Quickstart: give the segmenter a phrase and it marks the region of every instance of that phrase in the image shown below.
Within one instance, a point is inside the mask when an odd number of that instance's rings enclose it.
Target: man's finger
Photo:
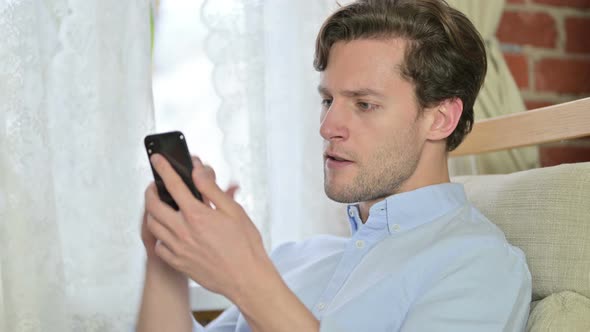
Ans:
[[[191,154],[191,159],[193,163],[194,168],[195,167],[199,165],[199,164],[202,165],[202,161],[201,160],[198,156],[192,155]]]
[[[202,167],[202,162],[199,157],[195,156],[191,156],[191,158],[193,165],[193,170],[198,167]],[[211,207],[211,203],[209,199],[204,195],[201,193],[203,204],[209,207]],[[194,178],[193,181],[194,183]]]
[[[210,170],[214,180],[216,180],[216,174],[213,168],[207,165],[203,164],[200,158],[196,156],[192,156],[191,158],[193,163],[193,168],[204,167],[208,169],[209,172]]]
[[[166,227],[151,215],[148,213],[147,220],[147,225],[149,230],[154,236],[158,240],[165,243],[168,248],[173,252],[177,252],[174,250],[178,242],[177,238],[171,233],[167,227]]]
[[[235,184],[231,184],[225,191],[225,194],[233,200],[235,200],[235,195],[238,190],[239,190],[239,186]],[[208,198],[204,195],[203,196],[203,202],[207,204],[212,207],[214,207],[213,206]]]
[[[227,196],[228,196],[232,199],[235,200],[235,195],[238,190],[239,190],[239,186],[236,184],[232,184],[227,188],[225,192]]]
[[[156,219],[173,234],[176,236],[179,236],[179,227],[185,227],[180,223],[174,221],[178,221],[180,217],[178,212],[173,209],[167,204],[160,200],[158,196],[156,186],[152,182],[146,191],[145,196],[145,208],[148,215],[152,215]]]
[[[215,181],[214,173],[210,167],[199,165],[197,165],[193,171],[192,177],[195,184],[202,194],[208,198],[216,207],[216,208],[229,213],[234,212],[237,203],[222,190],[219,187]]]
[[[175,254],[168,248],[166,244],[161,241],[157,241],[154,250],[156,254],[159,257],[165,262],[172,267],[176,269],[178,266],[178,260]]]
[[[154,154],[150,159],[156,170],[164,182],[165,187],[181,210],[190,210],[198,200],[194,197],[182,179],[166,159],[162,156],[158,154]]]

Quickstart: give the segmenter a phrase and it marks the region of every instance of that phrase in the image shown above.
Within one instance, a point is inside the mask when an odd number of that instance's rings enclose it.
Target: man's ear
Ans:
[[[452,99],[448,99],[442,102],[437,106],[432,109],[432,120],[427,137],[430,140],[442,140],[447,138],[453,132],[457,125],[461,116],[463,108],[463,104],[461,98],[454,98]]]

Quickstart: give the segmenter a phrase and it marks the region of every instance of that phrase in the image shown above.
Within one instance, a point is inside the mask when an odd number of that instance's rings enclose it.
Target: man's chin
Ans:
[[[355,197],[353,197],[348,193],[344,190],[339,190],[341,191],[334,190],[334,188],[330,188],[325,186],[325,192],[327,196],[327,197],[336,202],[341,203],[349,204],[358,202]]]

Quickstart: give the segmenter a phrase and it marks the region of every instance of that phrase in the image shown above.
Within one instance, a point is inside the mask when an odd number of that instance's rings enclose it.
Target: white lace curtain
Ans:
[[[349,234],[344,207],[329,200],[323,191],[322,142],[319,133],[320,100],[317,94],[318,75],[312,67],[315,36],[323,20],[336,5],[333,1],[238,0],[177,2],[173,0],[162,0],[157,14],[154,54],[154,100],[156,108],[156,127],[158,131],[181,130],[186,134],[189,149],[215,168],[222,187],[232,180],[241,185],[237,197],[257,225],[269,250],[282,242],[301,239],[316,233]],[[201,310],[222,308],[224,302],[196,287],[194,308]]]
[[[236,0],[218,1],[206,0],[202,8],[203,21],[208,30],[206,51],[214,66],[212,79],[221,103],[218,112],[218,124],[224,135],[224,151],[232,172],[242,187],[244,203],[261,230],[269,248],[290,240],[298,240],[317,233],[348,234],[348,226],[343,208],[326,197],[323,188],[322,143],[319,133],[319,98],[317,94],[318,75],[312,67],[315,37],[323,20],[337,5],[332,0],[312,1],[250,1]]]
[[[126,331],[131,327],[137,310],[144,261],[138,231],[144,189],[150,176],[141,138],[153,129],[150,70],[150,1],[88,0],[22,0],[18,1],[0,1],[0,199],[0,332]]]

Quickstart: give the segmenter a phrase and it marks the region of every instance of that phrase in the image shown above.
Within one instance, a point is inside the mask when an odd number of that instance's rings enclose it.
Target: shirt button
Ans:
[[[349,211],[349,215],[350,217],[354,217],[354,212],[352,208],[350,208]]]
[[[364,241],[362,240],[358,240],[355,242],[355,246],[360,249],[361,248],[365,247],[364,246]]]
[[[398,232],[400,229],[400,225],[398,224],[394,224],[392,227],[395,232]]]
[[[324,304],[326,303],[321,302],[317,305],[317,309],[320,311],[324,310],[326,305]]]

